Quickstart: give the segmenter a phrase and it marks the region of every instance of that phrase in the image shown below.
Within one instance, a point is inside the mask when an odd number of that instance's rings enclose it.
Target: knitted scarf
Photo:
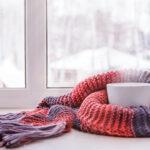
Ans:
[[[107,97],[106,85],[109,83],[126,82],[139,82],[150,83],[150,70],[136,71],[138,70],[125,70],[123,71],[111,71],[104,73],[95,75],[90,77],[79,83],[75,86],[71,92],[65,95],[56,97],[47,97],[43,99],[33,111],[29,111],[17,113],[11,113],[3,115],[0,115],[0,147],[4,146],[10,148],[17,147],[27,143],[41,139],[57,136],[69,131],[72,128],[78,129],[78,130],[91,133],[109,135],[113,136],[132,137],[150,137],[150,108],[145,106],[136,106],[124,107],[117,105],[109,104],[109,101]]]

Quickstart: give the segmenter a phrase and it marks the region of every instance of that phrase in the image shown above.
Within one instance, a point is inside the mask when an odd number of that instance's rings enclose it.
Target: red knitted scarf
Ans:
[[[137,106],[123,107],[116,105],[109,104],[109,101],[107,97],[106,85],[109,83],[124,82],[141,82],[150,83],[150,71],[148,70],[141,71],[131,70],[126,70],[124,71],[112,71],[105,73],[95,75],[88,78],[76,85],[71,92],[65,95],[57,97],[52,97],[52,96],[44,98],[39,104],[35,110],[31,111],[16,113],[11,113],[3,115],[0,115],[0,146],[4,146],[10,148],[19,146],[29,142],[50,137],[53,137],[69,131],[72,127],[79,130],[91,133],[108,135],[115,136],[134,137],[138,137],[142,136],[146,137],[150,136],[150,111],[149,107],[143,106]]]

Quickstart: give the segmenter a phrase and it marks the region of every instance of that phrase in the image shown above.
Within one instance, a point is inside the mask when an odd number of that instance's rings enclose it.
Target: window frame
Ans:
[[[1,88],[0,91],[0,108],[32,108],[36,106],[39,102],[40,100],[46,96],[58,96],[66,93],[70,91],[72,89],[67,87],[61,88],[52,88],[47,87],[47,60],[48,62],[47,53],[47,0],[24,0],[25,2],[25,88]]]

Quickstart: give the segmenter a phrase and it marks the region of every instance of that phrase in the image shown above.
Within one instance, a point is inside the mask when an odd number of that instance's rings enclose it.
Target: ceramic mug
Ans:
[[[112,84],[107,84],[107,90],[109,103],[114,104],[120,105],[123,106],[130,106],[132,105],[137,106],[141,105],[150,106],[150,84],[146,83],[110,83]]]

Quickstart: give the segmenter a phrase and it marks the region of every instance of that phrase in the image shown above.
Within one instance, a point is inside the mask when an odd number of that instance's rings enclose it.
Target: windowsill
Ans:
[[[125,138],[106,136],[100,135],[96,135],[82,132],[72,129],[71,132],[65,134],[59,137],[43,140],[32,143],[16,149],[19,150],[27,150],[25,149],[31,150],[35,149],[37,150],[41,150],[41,148],[44,150],[50,149],[55,150],[79,150],[118,150],[116,149],[125,150],[131,150],[135,149],[138,150],[145,149],[143,150],[149,149],[149,138]],[[17,109],[1,109],[0,112],[0,114],[2,114],[10,112],[18,112],[23,110]],[[6,148],[1,148],[4,149]]]

